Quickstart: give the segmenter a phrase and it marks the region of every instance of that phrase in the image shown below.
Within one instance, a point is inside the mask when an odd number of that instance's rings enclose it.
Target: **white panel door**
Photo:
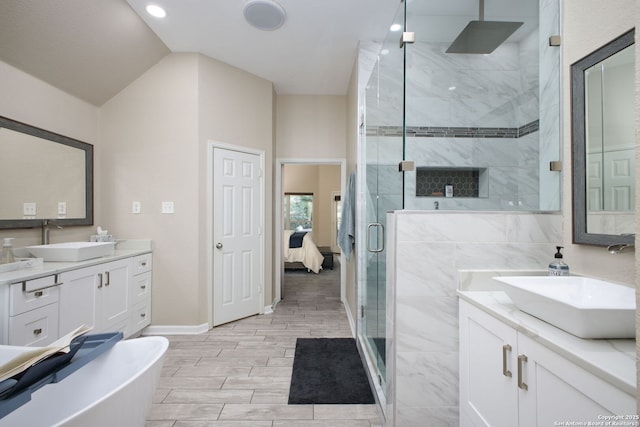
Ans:
[[[213,245],[213,326],[218,325],[260,313],[262,278],[260,273],[262,260],[261,241],[261,197],[260,156],[216,147],[213,153]]]
[[[605,180],[604,190],[605,198],[604,209],[608,211],[635,211],[635,150],[621,150],[617,151],[608,152],[604,154],[604,170]]]

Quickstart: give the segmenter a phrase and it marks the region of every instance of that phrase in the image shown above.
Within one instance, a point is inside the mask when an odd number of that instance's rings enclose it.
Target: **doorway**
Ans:
[[[210,291],[211,298],[210,309],[210,326],[216,326],[263,312],[264,278],[264,185],[263,173],[264,165],[264,153],[237,147],[210,142],[209,151],[209,225],[210,231],[208,240]]]
[[[343,193],[346,185],[346,161],[342,159],[277,159],[276,164],[276,173],[275,182],[276,186],[275,215],[276,221],[274,233],[279,254],[275,258],[277,263],[274,269],[275,275],[275,285],[274,306],[281,300],[284,294],[284,246],[283,238],[286,228],[284,219],[286,216],[284,207],[285,193],[314,193],[313,217],[311,219],[313,238],[320,248],[328,247],[330,252],[334,252],[332,241],[332,228],[337,223],[332,218],[335,206],[334,201],[335,193]],[[344,302],[346,276],[345,269],[340,269],[340,298]],[[317,176],[311,183],[304,184],[302,176]],[[335,178],[327,179],[325,173],[335,173]],[[296,186],[292,187],[287,183],[294,180]],[[344,264],[342,255],[338,255],[342,265]],[[307,189],[314,186],[314,190]],[[286,171],[290,167],[288,175]]]

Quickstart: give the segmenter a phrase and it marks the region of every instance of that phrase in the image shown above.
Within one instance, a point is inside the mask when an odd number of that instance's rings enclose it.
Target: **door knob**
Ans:
[[[223,248],[223,244],[219,242],[216,244],[216,248],[218,249],[222,249]]]

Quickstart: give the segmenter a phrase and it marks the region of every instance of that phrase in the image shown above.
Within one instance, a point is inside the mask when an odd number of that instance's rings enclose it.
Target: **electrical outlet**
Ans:
[[[27,202],[23,203],[23,215],[26,216],[36,216],[37,212],[37,204],[34,202]]]
[[[174,202],[172,201],[163,201],[162,204],[161,212],[164,214],[173,214],[174,212]]]
[[[66,215],[67,211],[67,207],[66,202],[58,202],[58,215]]]
[[[140,214],[141,212],[141,205],[140,201],[133,201],[132,204],[132,213],[135,214]]]

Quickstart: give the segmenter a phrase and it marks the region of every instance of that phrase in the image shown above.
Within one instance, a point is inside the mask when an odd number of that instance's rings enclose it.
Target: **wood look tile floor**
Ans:
[[[351,337],[351,332],[343,304],[339,301],[339,265],[333,270],[324,270],[319,275],[303,272],[286,273],[284,280],[284,297],[272,314],[255,316],[224,325],[200,335],[169,336],[170,346],[165,359],[162,373],[145,427],[383,427],[376,405],[287,405],[296,339],[300,337]]]

